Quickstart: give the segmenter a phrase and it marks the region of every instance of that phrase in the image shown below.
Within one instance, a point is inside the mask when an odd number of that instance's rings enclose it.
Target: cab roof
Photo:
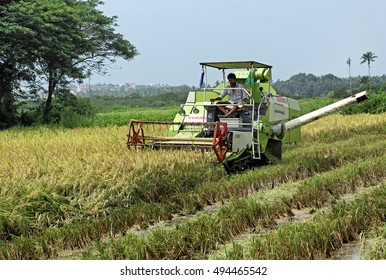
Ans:
[[[236,61],[234,62],[201,62],[200,65],[205,66],[211,67],[219,69],[248,69],[252,67],[255,68],[272,68],[272,66],[262,63],[254,61]]]

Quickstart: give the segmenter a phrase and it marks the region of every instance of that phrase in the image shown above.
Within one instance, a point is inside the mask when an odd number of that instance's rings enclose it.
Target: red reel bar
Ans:
[[[218,122],[217,122],[215,126],[214,133],[213,142],[213,149],[220,163],[221,162],[225,159],[226,154],[228,150],[227,139],[228,132],[227,125],[226,123]]]

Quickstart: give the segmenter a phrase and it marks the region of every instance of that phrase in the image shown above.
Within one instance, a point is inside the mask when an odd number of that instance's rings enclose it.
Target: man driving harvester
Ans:
[[[236,82],[236,75],[233,73],[229,73],[227,77],[230,84],[222,91],[218,97],[210,99],[211,103],[217,100],[222,100],[228,94],[228,101],[217,102],[217,104],[239,104],[244,105],[248,101],[248,97],[244,90],[244,86]],[[218,108],[223,114],[218,115],[219,118],[226,118],[231,117],[234,112],[238,109],[238,106],[219,106]]]

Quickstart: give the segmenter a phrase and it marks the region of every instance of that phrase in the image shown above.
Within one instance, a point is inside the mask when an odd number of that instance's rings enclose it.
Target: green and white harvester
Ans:
[[[238,61],[236,62],[206,62],[200,63],[203,73],[202,77],[206,77],[208,66],[222,71],[222,82],[214,88],[204,86],[196,91],[189,92],[186,102],[182,105],[173,122],[167,122],[132,120],[130,123],[127,143],[128,147],[149,147],[157,149],[168,148],[190,148],[213,149],[219,162],[223,164],[228,174],[240,172],[250,168],[267,164],[281,159],[283,143],[296,143],[301,141],[301,126],[353,104],[369,99],[366,91],[352,95],[342,100],[301,116],[299,102],[294,99],[278,95],[275,90],[270,84],[272,75],[272,66],[254,61]],[[210,101],[221,93],[229,83],[226,80],[226,72],[233,72],[236,76],[237,83],[244,85],[244,90],[248,98],[248,102],[244,104],[233,104],[226,107],[237,106],[234,114],[227,118],[219,118],[218,106],[225,106]],[[227,101],[226,97],[221,101]]]

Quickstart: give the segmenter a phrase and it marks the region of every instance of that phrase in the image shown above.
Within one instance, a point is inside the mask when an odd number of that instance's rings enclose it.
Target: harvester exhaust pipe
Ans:
[[[344,108],[355,103],[358,103],[368,99],[368,95],[366,91],[361,92],[356,94],[334,103],[299,117],[284,123],[281,123],[271,126],[271,133],[279,138],[284,137],[286,131],[288,131],[309,123],[325,116],[336,112],[343,108]]]

